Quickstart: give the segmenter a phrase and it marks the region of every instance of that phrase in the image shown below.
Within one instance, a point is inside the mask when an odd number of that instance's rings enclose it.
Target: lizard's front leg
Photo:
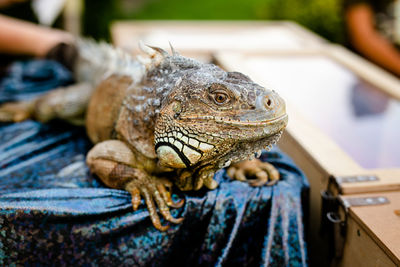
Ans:
[[[167,189],[171,184],[168,180],[155,177],[149,174],[143,169],[139,168],[140,164],[137,161],[134,154],[126,144],[117,140],[108,140],[95,145],[89,152],[87,156],[87,163],[92,173],[95,173],[108,187],[119,189],[123,189],[129,192],[132,196],[132,201],[133,209],[136,210],[140,204],[141,196],[144,198],[153,224],[159,230],[164,231],[168,229],[168,226],[162,226],[157,212],[156,203],[161,214],[168,221],[177,224],[182,222],[183,218],[174,218],[170,213],[168,206],[174,207],[178,207],[182,206],[183,202],[177,203],[172,202],[170,195]]]
[[[258,159],[254,159],[252,160],[247,160],[243,161],[233,164],[228,168],[227,172],[228,176],[234,179],[241,181],[246,181],[252,186],[261,186],[266,185],[270,186],[276,184],[280,177],[278,170],[271,164],[267,162],[264,162]],[[252,178],[254,179],[247,179]]]
[[[34,119],[42,122],[46,122],[56,118],[66,120],[73,124],[82,125],[85,111],[94,87],[87,83],[79,83],[72,85],[52,90],[34,99],[25,101],[15,102],[11,102],[0,105],[0,122],[18,122],[29,119]]]

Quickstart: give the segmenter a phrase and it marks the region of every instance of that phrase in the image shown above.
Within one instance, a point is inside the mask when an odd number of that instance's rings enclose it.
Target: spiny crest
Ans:
[[[141,62],[147,66],[151,65],[163,67],[172,69],[177,68],[185,69],[190,68],[196,68],[201,66],[201,63],[192,59],[187,58],[180,55],[173,47],[171,43],[169,43],[171,50],[171,56],[168,52],[161,48],[152,46],[146,45],[141,41],[139,41],[139,48],[145,53],[149,56],[150,60],[148,58],[147,60],[141,57],[138,58]]]
[[[91,39],[78,39],[76,42],[79,52],[79,60],[75,70],[77,80],[82,81],[87,81],[96,83],[113,74],[126,75],[131,77],[135,84],[140,83],[147,73],[153,69],[166,70],[172,71],[193,68],[200,68],[203,64],[194,60],[179,55],[171,45],[171,55],[166,51],[158,47],[144,45],[143,42],[139,42],[139,48],[148,56],[144,57],[139,55],[136,57],[131,56],[129,53],[104,42],[98,43]]]
[[[99,82],[103,76],[103,78],[116,73],[123,75],[128,75],[132,77],[135,82],[141,81],[144,75],[146,70],[142,64],[138,61],[133,59],[133,57],[128,53],[122,50],[104,42],[97,43],[92,39],[77,39],[76,44],[79,51],[79,60],[76,71],[79,79],[84,80],[93,80],[93,82]]]
[[[143,52],[147,54],[151,57],[153,57],[157,56],[157,54],[161,55],[164,58],[169,56],[168,52],[161,48],[152,46],[146,45],[140,39],[139,43],[139,47]],[[170,49],[171,47],[172,56],[179,56],[179,55],[173,47],[171,43],[169,41]]]
[[[179,56],[178,52],[175,50],[171,43],[172,42],[169,42],[170,48],[173,56]]]

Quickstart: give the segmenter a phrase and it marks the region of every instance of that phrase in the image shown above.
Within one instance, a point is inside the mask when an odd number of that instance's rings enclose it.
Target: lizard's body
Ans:
[[[254,83],[245,75],[234,72],[226,72],[213,64],[205,64],[180,56],[175,52],[171,55],[160,49],[147,47],[148,58],[136,60],[125,54],[107,46],[102,47],[91,43],[83,42],[78,46],[80,55],[75,71],[80,85],[57,90],[28,103],[6,104],[0,108],[0,121],[12,120],[17,121],[31,116],[43,122],[55,118],[62,118],[78,124],[81,121],[79,117],[86,113],[85,122],[88,135],[92,142],[96,144],[87,155],[88,167],[109,187],[125,189],[132,194],[132,203],[135,210],[139,206],[141,195],[145,199],[154,225],[161,230],[168,228],[161,225],[156,210],[156,205],[165,219],[177,224],[182,220],[174,218],[170,215],[168,206],[178,207],[183,203],[173,203],[168,188],[174,183],[182,190],[197,190],[205,186],[213,190],[218,184],[212,178],[219,168],[231,166],[227,172],[236,179],[243,180],[247,176],[254,176],[253,185],[262,185],[268,181],[268,174],[272,180],[279,178],[276,170],[270,165],[261,161],[239,162],[251,157],[254,153],[276,142],[287,123],[284,102],[277,94]]]

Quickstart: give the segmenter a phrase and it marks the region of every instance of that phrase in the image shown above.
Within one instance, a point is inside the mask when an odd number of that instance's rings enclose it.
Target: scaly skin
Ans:
[[[116,52],[111,48],[97,49],[96,45],[85,43],[79,46],[81,57],[75,69],[78,81],[87,82],[82,86],[60,89],[32,101],[23,103],[10,103],[0,107],[0,121],[20,121],[27,118],[33,118],[44,121],[56,118],[77,122],[82,110],[86,110],[86,127],[88,135],[95,145],[87,154],[87,163],[90,169],[94,173],[109,187],[124,189],[131,193],[133,209],[137,209],[143,196],[147,205],[153,225],[161,231],[168,229],[168,225],[163,226],[156,210],[169,222],[180,223],[183,218],[175,218],[170,215],[169,207],[176,208],[182,206],[183,202],[174,203],[171,198],[172,183],[182,190],[199,190],[204,186],[210,189],[216,188],[218,184],[213,178],[216,171],[224,167],[229,167],[228,173],[232,178],[245,181],[249,178],[256,178],[247,181],[253,186],[271,185],[279,179],[279,174],[273,166],[254,158],[254,153],[259,154],[262,148],[268,148],[278,140],[287,123],[284,101],[274,92],[256,84],[243,74],[235,72],[227,72],[212,64],[205,64],[180,56],[172,49],[172,55],[158,48],[143,47],[149,58],[135,60],[120,52]],[[90,53],[103,53],[105,62],[92,63]],[[79,105],[71,105],[80,99]],[[84,98],[79,98],[81,90]]]

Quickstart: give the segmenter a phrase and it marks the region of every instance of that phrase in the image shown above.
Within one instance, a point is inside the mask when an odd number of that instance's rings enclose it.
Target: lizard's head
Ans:
[[[279,138],[288,121],[283,100],[278,94],[255,83],[249,77],[237,72],[227,72],[212,64],[203,64],[191,61],[191,67],[181,68],[171,72],[170,77],[172,86],[162,103],[161,109],[155,127],[155,148],[161,165],[174,168],[194,168],[205,165],[215,164],[218,169],[231,163],[246,159],[264,148],[270,148]],[[178,62],[175,67],[181,63],[183,57],[175,59]],[[171,57],[168,64],[174,59]]]

